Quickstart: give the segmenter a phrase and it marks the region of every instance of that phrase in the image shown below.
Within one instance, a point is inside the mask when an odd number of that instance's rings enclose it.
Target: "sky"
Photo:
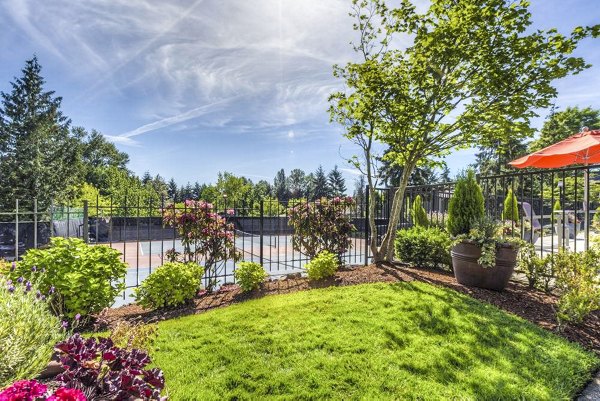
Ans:
[[[329,122],[327,96],[344,86],[332,75],[332,65],[349,62],[355,57],[349,42],[355,38],[349,13],[350,0],[170,0],[92,0],[80,1],[56,0],[0,0],[0,91],[8,91],[14,77],[19,76],[25,60],[37,54],[48,89],[63,97],[63,110],[75,125],[100,131],[131,157],[129,168],[140,176],[146,171],[176,180],[180,184],[191,182],[215,182],[218,171],[227,171],[256,180],[265,179],[271,182],[277,170],[299,168],[309,172],[321,165],[327,170],[338,164],[348,181],[354,181],[357,173],[345,161],[358,151],[342,136],[343,128]],[[559,109],[576,105],[600,108],[600,40],[587,39],[576,51],[594,67],[555,83],[560,94],[555,103]],[[600,23],[600,0],[531,0],[534,28],[556,28],[567,35],[574,26]],[[446,161],[452,172],[457,172],[474,161],[474,150],[462,150],[447,157]],[[539,128],[548,110],[538,110],[541,117],[533,122]]]

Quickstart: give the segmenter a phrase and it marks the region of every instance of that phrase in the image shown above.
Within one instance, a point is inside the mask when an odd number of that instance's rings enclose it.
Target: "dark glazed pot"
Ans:
[[[506,244],[502,246],[497,250],[496,257],[496,265],[487,269],[477,262],[481,255],[481,248],[476,244],[467,241],[463,241],[453,247],[451,252],[453,268],[455,277],[458,282],[463,285],[489,289],[497,291],[502,291],[506,286],[514,271],[517,257],[517,250],[514,246]]]

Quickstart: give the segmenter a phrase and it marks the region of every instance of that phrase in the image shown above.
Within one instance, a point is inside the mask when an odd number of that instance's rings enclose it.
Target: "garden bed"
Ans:
[[[268,295],[282,294],[330,286],[343,286],[377,282],[422,281],[440,286],[448,287],[477,299],[494,305],[504,310],[515,314],[548,330],[556,332],[562,336],[600,354],[600,312],[594,312],[580,325],[567,327],[564,331],[558,333],[554,310],[557,297],[538,291],[529,289],[521,283],[511,282],[503,293],[482,289],[466,287],[457,283],[452,274],[444,271],[403,266],[370,265],[365,267],[359,266],[339,270],[333,278],[312,283],[306,278],[296,276],[265,282],[261,289],[244,294],[238,286],[226,286],[216,293],[205,295],[182,307],[152,311],[147,311],[135,304],[108,310],[103,316],[99,330],[120,320],[152,322],[198,313],[254,298],[258,298]]]

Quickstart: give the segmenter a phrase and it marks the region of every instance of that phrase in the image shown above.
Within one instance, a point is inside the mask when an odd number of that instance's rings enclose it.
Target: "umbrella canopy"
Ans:
[[[579,164],[587,165],[591,164],[600,163],[600,130],[584,130],[584,132],[579,133],[531,154],[508,163],[517,168],[535,167],[538,168],[556,168]]]

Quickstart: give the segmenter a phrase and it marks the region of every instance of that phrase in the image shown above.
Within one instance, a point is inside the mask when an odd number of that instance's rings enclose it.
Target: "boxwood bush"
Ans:
[[[61,324],[58,318],[51,313],[47,305],[38,294],[36,288],[26,281],[16,282],[0,277],[0,389],[17,380],[33,378],[43,370],[51,359],[54,345],[58,342],[63,340],[65,334],[61,329]]]
[[[451,258],[450,253],[451,239],[448,233],[437,227],[426,227],[419,226],[404,230],[398,230],[395,243],[396,257],[401,261],[412,264],[416,266],[431,267],[451,266]]]
[[[333,276],[337,270],[339,266],[339,260],[337,256],[331,252],[327,251],[322,251],[305,266],[309,279],[316,280]]]
[[[253,262],[241,262],[234,272],[234,276],[237,282],[240,286],[244,292],[253,290],[259,287],[260,285],[268,276],[263,267],[259,263]]]
[[[121,261],[121,254],[116,250],[106,246],[92,246],[79,239],[72,238],[68,239],[56,237],[51,239],[49,249],[30,249],[10,274],[13,280],[23,277],[37,283],[41,292],[49,296],[49,304],[56,314],[72,318],[79,314],[84,318],[112,305],[115,299],[123,290],[125,286],[124,281],[128,265]]]
[[[201,279],[204,273],[204,268],[196,263],[192,262],[185,263],[177,262],[170,262],[161,266],[147,277],[135,291],[135,296],[136,300],[141,306],[151,309],[180,305],[192,299],[200,288],[201,284]]]

